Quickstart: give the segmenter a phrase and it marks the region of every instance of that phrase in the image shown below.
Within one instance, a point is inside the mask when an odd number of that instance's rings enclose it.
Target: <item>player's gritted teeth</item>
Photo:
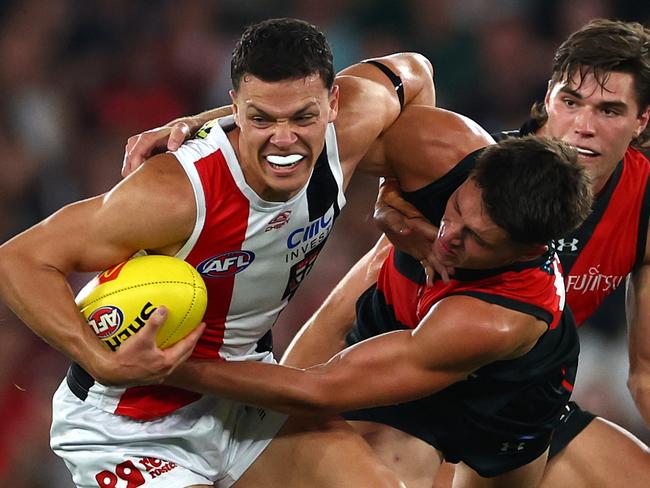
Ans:
[[[280,170],[288,170],[292,169],[305,159],[305,156],[299,154],[279,155],[272,154],[265,156],[266,160],[273,169]]]

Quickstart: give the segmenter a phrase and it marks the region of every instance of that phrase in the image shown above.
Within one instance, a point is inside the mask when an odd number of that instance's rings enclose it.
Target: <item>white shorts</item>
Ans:
[[[75,396],[64,380],[53,397],[53,422],[51,430],[51,447],[65,462],[78,488],[171,488],[180,488],[195,484],[215,485],[219,488],[227,488],[237,481],[268,445],[287,419],[286,415],[207,396],[164,417],[150,421],[140,421],[109,413],[87,404]]]

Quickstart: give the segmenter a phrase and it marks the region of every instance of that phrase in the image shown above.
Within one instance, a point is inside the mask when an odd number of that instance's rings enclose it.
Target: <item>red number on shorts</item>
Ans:
[[[99,473],[95,476],[97,483],[100,488],[116,488],[117,486],[118,478],[127,482],[126,488],[136,488],[144,484],[145,480],[142,474],[131,461],[126,461],[117,465],[115,474],[106,470]]]

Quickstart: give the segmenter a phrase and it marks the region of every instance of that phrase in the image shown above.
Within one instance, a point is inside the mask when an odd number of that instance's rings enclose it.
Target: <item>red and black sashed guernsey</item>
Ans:
[[[482,270],[457,269],[449,284],[437,279],[432,287],[426,287],[423,269],[416,259],[398,250],[392,250],[383,266],[376,285],[367,290],[357,303],[357,320],[346,341],[351,344],[388,331],[415,328],[436,302],[455,295],[464,295],[528,314],[547,323],[549,327],[529,352],[518,358],[491,363],[477,370],[466,379],[424,398],[392,406],[371,408],[346,413],[345,417],[351,420],[368,420],[387,424],[420,438],[441,450],[451,462],[462,460],[474,465],[479,472],[492,476],[512,467],[490,459],[492,448],[496,452],[502,445],[489,447],[498,439],[503,443],[539,442],[538,448],[530,456],[536,456],[547,447],[551,432],[558,424],[573,387],[577,365],[579,346],[575,324],[570,312],[564,308],[564,289],[558,257],[551,246],[546,254],[532,261],[517,263],[500,269]],[[474,164],[475,153],[466,158],[443,178],[415,192],[404,195],[434,223],[439,223],[444,212],[446,201],[467,176]],[[461,452],[468,447],[458,445],[458,437],[469,433],[476,441],[474,445],[475,454],[466,459]]]
[[[565,278],[567,302],[579,327],[595,312],[604,299],[623,283],[626,276],[640,266],[644,259],[650,214],[650,189],[648,183],[650,176],[650,161],[636,149],[628,148],[623,159],[618,164],[606,185],[595,197],[592,212],[583,224],[571,234],[557,241],[557,252],[562,262]],[[533,120],[529,120],[519,130],[492,134],[496,141],[508,137],[519,137],[536,132],[539,127]]]

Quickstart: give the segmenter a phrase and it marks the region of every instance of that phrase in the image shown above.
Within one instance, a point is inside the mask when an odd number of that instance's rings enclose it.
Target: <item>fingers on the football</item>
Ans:
[[[155,335],[165,321],[167,317],[168,312],[167,308],[163,306],[158,306],[149,318],[147,322],[147,327],[143,328],[147,335]]]
[[[198,325],[191,333],[181,340],[165,350],[170,355],[175,358],[174,361],[177,365],[190,357],[196,345],[206,326],[204,322]]]
[[[206,326],[205,322],[201,322],[194,330],[187,335],[184,339],[191,348],[189,349],[193,350],[196,344],[203,333]]]

